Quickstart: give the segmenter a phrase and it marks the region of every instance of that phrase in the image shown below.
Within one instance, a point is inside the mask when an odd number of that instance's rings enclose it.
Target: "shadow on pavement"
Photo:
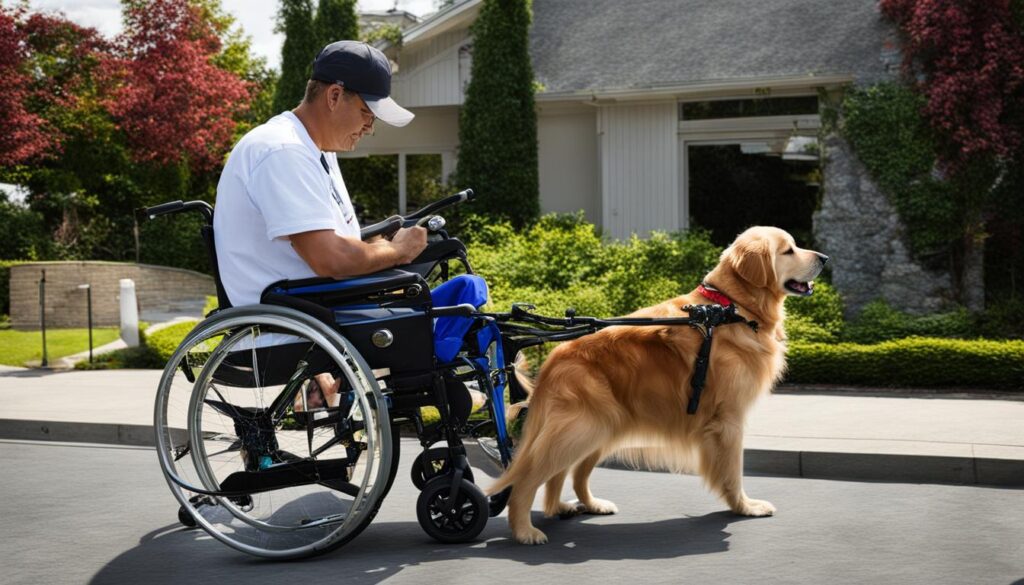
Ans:
[[[15,378],[36,378],[49,376],[70,371],[66,369],[60,370],[56,369],[38,368],[28,368],[24,369],[16,369],[0,371],[0,377]]]
[[[594,560],[636,560],[669,559],[723,552],[729,549],[727,528],[732,523],[750,519],[722,511],[698,517],[685,517],[654,522],[626,524],[594,522],[595,516],[583,516],[566,520],[546,519],[535,513],[534,524],[546,532],[550,540],[545,546],[524,546],[511,542],[505,517],[492,519],[477,542],[458,545],[442,545],[427,537],[416,522],[375,522],[361,535],[345,546],[324,556],[295,562],[274,562],[262,560],[235,551],[216,541],[200,530],[185,530],[176,523],[157,529],[142,537],[138,546],[110,561],[91,581],[92,585],[123,583],[141,579],[149,583],[212,582],[215,578],[219,584],[262,582],[299,577],[361,583],[378,583],[399,573],[406,568],[460,560],[511,561],[530,566],[553,564],[572,565]],[[466,567],[452,562],[451,568]],[[486,569],[477,563],[475,570]]]

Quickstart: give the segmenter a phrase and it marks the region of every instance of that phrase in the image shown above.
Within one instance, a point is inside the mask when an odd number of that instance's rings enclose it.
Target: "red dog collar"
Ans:
[[[697,288],[697,292],[706,298],[724,307],[729,307],[734,303],[725,295],[709,285],[702,283]]]

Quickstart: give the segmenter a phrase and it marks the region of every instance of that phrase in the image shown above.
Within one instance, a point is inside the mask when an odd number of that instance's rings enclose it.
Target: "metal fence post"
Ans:
[[[42,354],[41,367],[47,367],[48,365],[46,339],[45,299],[45,285],[46,281],[45,274],[45,270],[42,270],[41,280],[39,282],[40,304],[41,329],[42,341]]]
[[[93,333],[92,316],[91,293],[91,284],[83,284],[78,285],[78,289],[84,289],[87,294],[87,317],[89,337],[89,362],[93,364]]]

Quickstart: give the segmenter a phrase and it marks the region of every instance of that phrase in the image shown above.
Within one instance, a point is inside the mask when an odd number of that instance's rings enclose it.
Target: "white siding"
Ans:
[[[469,29],[462,29],[439,35],[413,50],[403,50],[400,58],[399,69],[393,80],[392,96],[402,105],[408,107],[459,105],[463,100],[463,88],[460,79],[460,69],[459,48],[469,42]],[[469,59],[463,59],[462,68],[468,67]]]
[[[659,104],[603,106],[599,108],[598,121],[601,168],[602,222],[605,233],[615,238],[628,238],[633,232],[645,238],[653,230],[679,230],[679,188],[677,124],[677,106],[674,101]]]
[[[375,125],[374,135],[364,137],[359,143],[355,152],[350,154],[342,154],[341,157],[374,154],[391,154],[402,152],[413,154],[454,152],[458,146],[459,112],[457,107],[446,107],[442,108],[411,108],[416,117],[405,127],[393,127],[378,121]]]
[[[575,212],[583,210],[588,221],[600,225],[602,220],[597,138],[596,109],[590,106],[582,106],[574,111],[559,110],[548,114],[542,106],[538,116],[538,141],[540,202],[542,212]]]

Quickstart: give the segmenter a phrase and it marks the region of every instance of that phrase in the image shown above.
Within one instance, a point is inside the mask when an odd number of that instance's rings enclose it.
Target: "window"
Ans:
[[[740,118],[770,116],[818,114],[818,98],[814,96],[803,96],[799,97],[765,98],[687,102],[679,103],[679,119],[689,121],[728,118]]]

